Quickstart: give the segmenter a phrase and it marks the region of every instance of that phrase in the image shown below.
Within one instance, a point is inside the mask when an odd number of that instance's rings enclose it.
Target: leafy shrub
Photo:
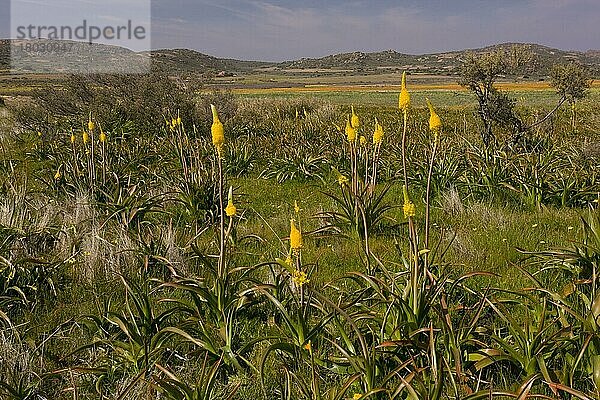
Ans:
[[[150,74],[137,76],[115,75],[75,75],[68,77],[61,87],[51,87],[33,91],[31,101],[25,104],[17,105],[13,108],[17,121],[25,128],[33,131],[52,132],[57,129],[69,129],[75,126],[81,126],[82,121],[86,121],[90,113],[100,122],[105,131],[118,131],[125,125],[132,123],[134,132],[146,135],[150,132],[156,132],[165,124],[164,117],[174,117],[179,115],[185,123],[191,125],[198,122],[198,114],[194,100],[194,88],[182,86],[165,75]]]

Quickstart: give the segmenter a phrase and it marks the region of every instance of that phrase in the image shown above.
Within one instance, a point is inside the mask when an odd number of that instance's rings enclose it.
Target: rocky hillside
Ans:
[[[343,71],[366,74],[375,74],[398,70],[403,70],[440,75],[457,75],[461,63],[467,52],[479,53],[499,48],[507,48],[514,45],[512,42],[483,48],[419,55],[406,54],[391,50],[370,53],[356,52],[331,55],[321,58],[303,58],[298,60],[275,63],[218,58],[189,49],[168,49],[151,51],[152,69],[164,71],[172,75],[187,75],[194,74],[200,76],[233,75],[268,69],[272,71],[293,72],[298,70]],[[536,56],[536,62],[532,76],[545,76],[553,64],[571,61],[577,61],[589,67],[596,76],[600,76],[600,50],[596,50],[584,52],[559,50],[536,44],[525,44]],[[93,52],[98,62],[116,62],[121,63],[134,62],[149,53],[137,53],[119,47],[96,44],[92,45],[77,43],[76,46],[82,48],[80,61],[75,56],[67,62],[75,65]],[[0,71],[6,71],[9,65],[10,40],[0,40]]]
[[[418,55],[412,55],[401,53],[391,50],[369,53],[357,52],[337,54],[315,59],[304,58],[299,60],[280,63],[278,67],[284,69],[349,69],[375,73],[379,71],[392,69],[403,70],[410,70],[416,72],[429,72],[433,74],[456,74],[467,52],[481,53],[501,48],[510,48],[516,43],[506,43],[478,49],[470,49],[457,51]],[[597,74],[600,69],[600,51],[579,52],[575,51],[565,51],[535,44],[524,44],[535,56],[536,63],[534,71],[535,75],[546,76],[553,64],[571,61],[576,61],[588,66]]]

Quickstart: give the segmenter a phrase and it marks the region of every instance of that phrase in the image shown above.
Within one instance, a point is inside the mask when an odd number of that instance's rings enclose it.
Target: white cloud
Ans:
[[[462,4],[441,6],[438,2],[413,3],[413,7],[400,7],[394,2],[370,7],[377,2],[328,2],[321,7],[307,5],[299,2],[291,5],[267,0],[243,0],[235,3],[201,0],[204,6],[222,10],[219,18],[203,18],[198,21],[160,21],[154,25],[156,43],[163,47],[184,46],[220,56],[251,59],[286,59],[321,56],[346,51],[395,49],[402,52],[419,53],[477,47],[507,41],[531,41],[564,48],[582,48],[598,42],[599,29],[595,27],[596,16],[600,14],[600,3],[595,0],[538,0],[502,2],[478,2],[472,8]]]

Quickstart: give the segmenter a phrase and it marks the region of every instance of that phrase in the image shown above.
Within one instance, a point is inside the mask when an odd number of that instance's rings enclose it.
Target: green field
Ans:
[[[397,91],[389,89],[378,90],[374,87],[364,91],[359,88],[341,91],[337,91],[334,86],[325,90],[305,91],[291,89],[287,91],[275,89],[255,90],[240,90],[240,99],[277,100],[285,101],[289,100],[308,99],[318,101],[323,101],[341,105],[350,105],[350,104],[391,108],[395,107],[397,100]],[[425,98],[429,98],[433,102],[449,108],[462,108],[470,110],[475,107],[477,102],[475,96],[466,90],[435,89],[421,90],[417,88],[411,91],[416,106],[425,107]],[[533,108],[550,108],[555,104],[559,97],[554,90],[548,88],[532,90],[522,89],[510,89],[511,96],[518,100],[519,106]],[[595,88],[590,90],[589,96],[581,103],[590,107],[597,103],[600,97],[600,89]]]
[[[594,87],[577,106],[574,127],[567,105],[516,143],[507,128],[495,126],[497,142],[486,147],[481,140],[475,97],[463,90],[411,88],[411,107],[404,118],[393,88],[313,91],[265,89],[183,95],[166,83],[166,95],[125,93],[121,105],[100,90],[83,102],[66,89],[65,104],[50,96],[37,104],[13,97],[0,110],[1,197],[0,210],[0,399],[400,399],[567,398],[598,399],[600,368],[597,267],[600,260],[600,132],[600,89]],[[532,124],[553,108],[559,98],[551,89],[510,89],[523,120]],[[437,140],[430,128],[426,98],[430,99],[443,124]],[[224,143],[221,147],[210,108],[214,102],[223,124]],[[352,105],[361,124],[345,129]],[[375,120],[383,126],[383,140],[374,140]],[[302,235],[301,248],[291,227],[291,219]],[[235,216],[224,215],[229,201],[236,206]]]

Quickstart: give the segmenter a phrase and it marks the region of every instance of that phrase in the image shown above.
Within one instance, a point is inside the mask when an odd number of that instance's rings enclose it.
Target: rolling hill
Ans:
[[[184,49],[163,49],[138,53],[119,47],[99,44],[75,43],[75,47],[82,50],[68,60],[70,65],[76,64],[94,52],[95,62],[124,64],[133,63],[150,55],[152,69],[176,76],[195,77],[204,81],[244,84],[253,80],[263,82],[283,82],[279,79],[273,80],[272,76],[294,78],[332,76],[344,77],[349,76],[372,76],[389,74],[405,70],[415,73],[449,78],[458,74],[461,62],[468,52],[480,53],[500,48],[509,48],[516,43],[506,43],[482,48],[418,55],[405,54],[392,50],[368,53],[362,52],[341,53],[320,58],[302,58],[297,60],[278,62],[247,61],[214,57],[194,50]],[[585,52],[560,50],[537,44],[522,44],[530,49],[535,56],[536,61],[531,70],[529,78],[534,79],[546,76],[553,64],[577,61],[587,66],[595,77],[600,77],[600,50],[592,50]],[[29,77],[27,71],[21,71],[21,75],[8,74],[11,40],[0,40],[0,76],[0,81],[5,83],[30,79],[38,82],[41,78]],[[51,66],[45,73],[60,71]],[[227,77],[238,77],[227,82]],[[242,82],[239,77],[249,78]],[[218,82],[218,77],[225,78]]]
[[[507,49],[519,43],[504,43],[477,49],[469,49],[457,51],[417,55],[404,54],[391,50],[368,53],[359,52],[345,53],[312,59],[306,58],[294,61],[281,63],[277,66],[282,69],[348,69],[376,72],[389,69],[406,70],[417,72],[448,75],[458,73],[461,62],[468,52],[481,53],[503,48]],[[536,62],[532,75],[539,76],[547,75],[553,64],[577,61],[587,66],[597,74],[600,70],[600,51],[579,52],[575,51],[565,51],[535,44],[518,44],[525,46],[534,54]]]

